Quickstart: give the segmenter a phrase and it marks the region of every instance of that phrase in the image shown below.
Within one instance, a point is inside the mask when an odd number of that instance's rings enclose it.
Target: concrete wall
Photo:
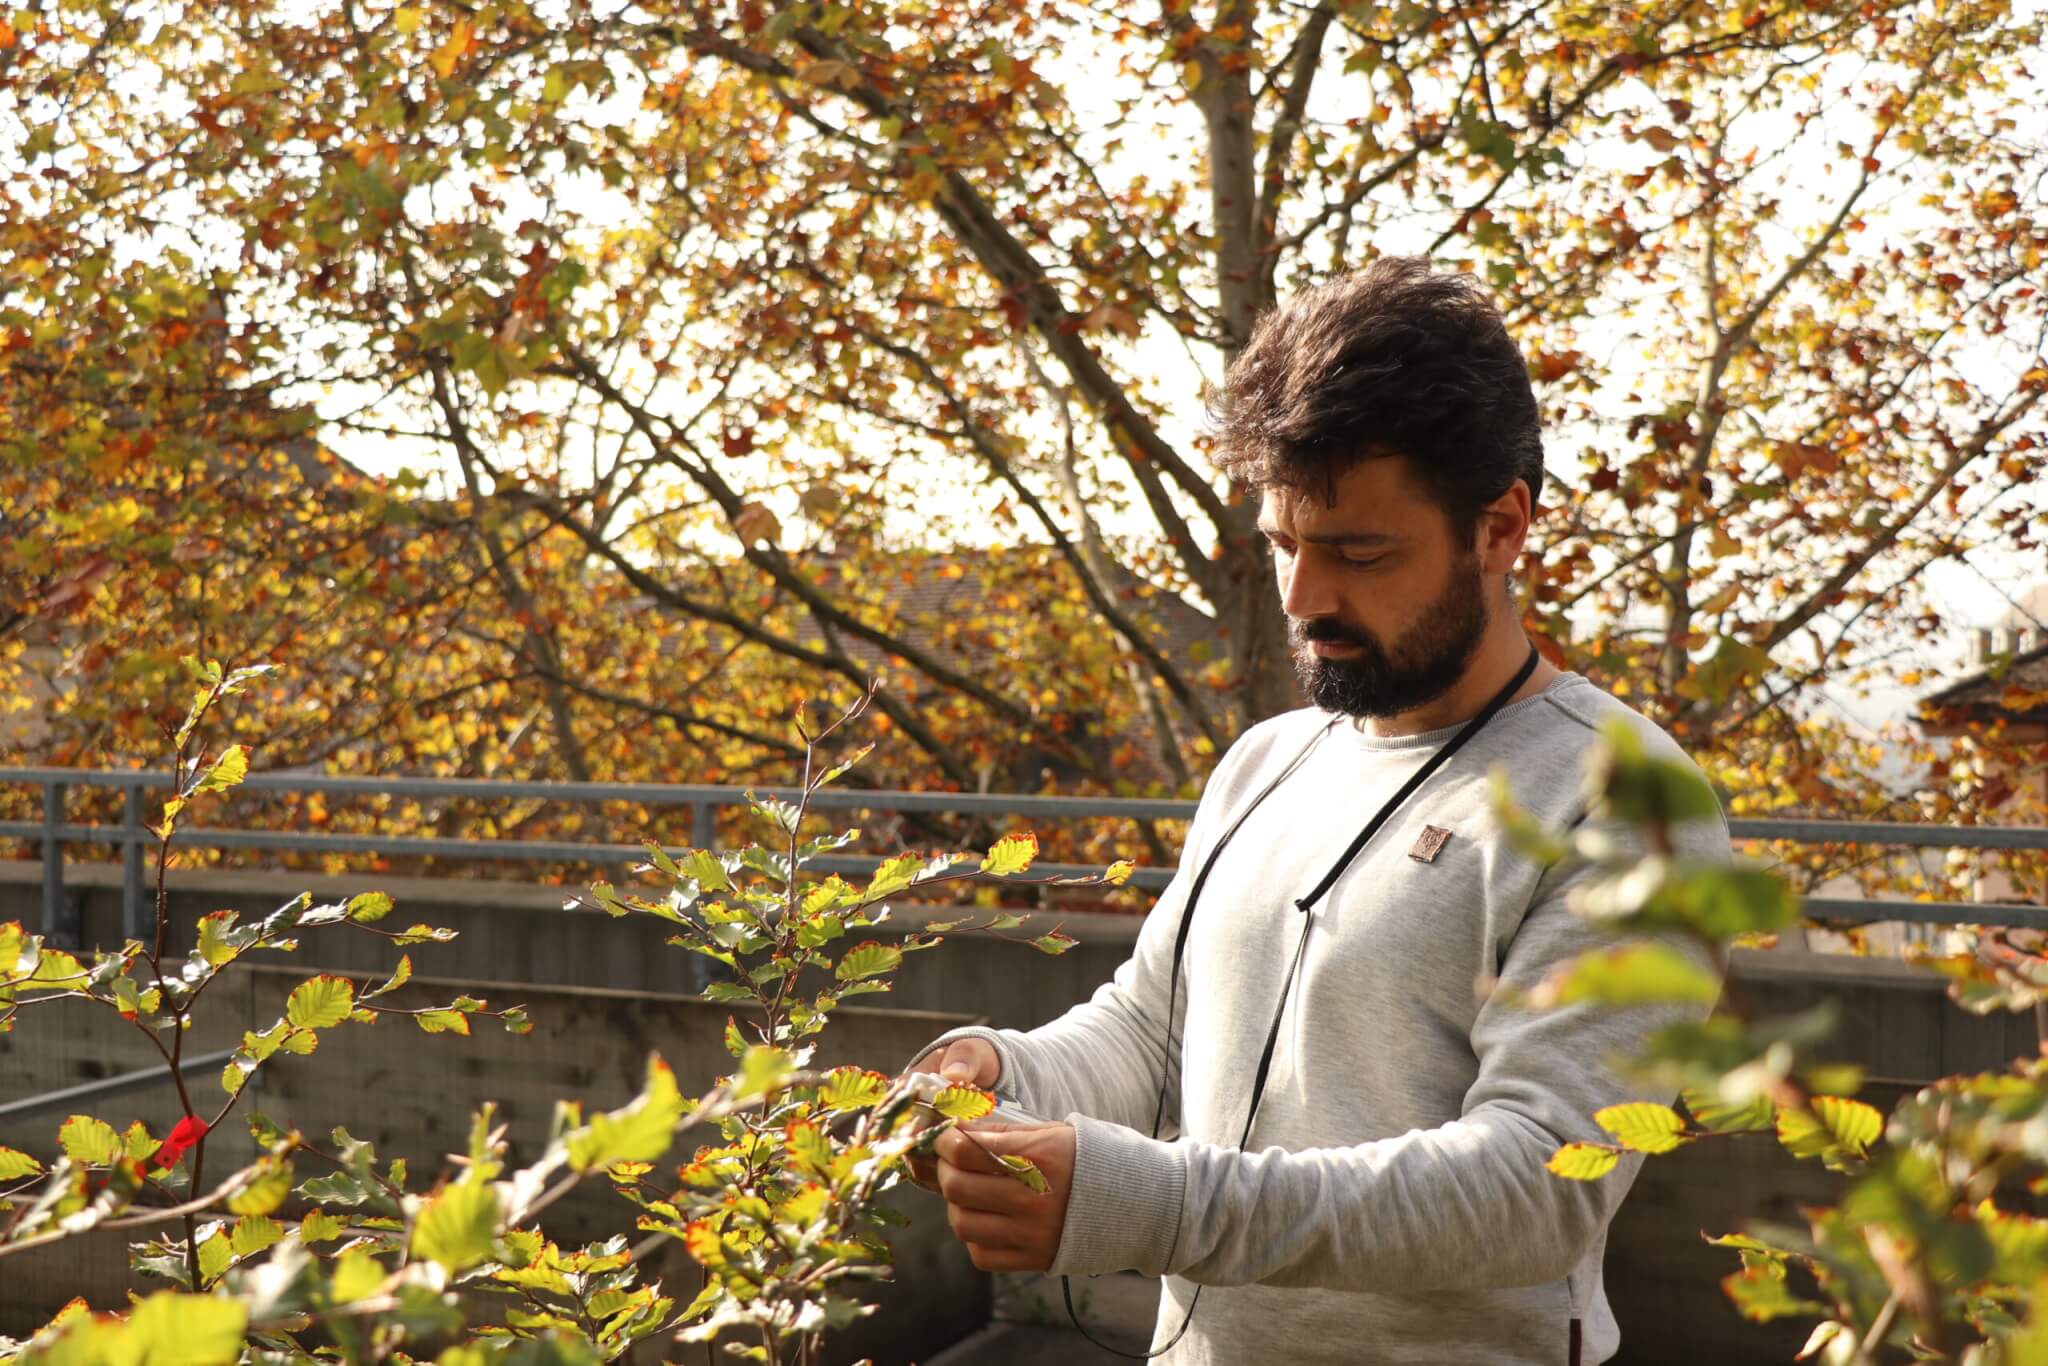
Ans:
[[[1738,1265],[1732,1255],[1703,1243],[1698,1234],[1734,1231],[1753,1219],[1796,1223],[1798,1205],[1833,1198],[1841,1179],[1814,1164],[1793,1162],[1768,1138],[1697,1144],[1648,1163],[1611,1230],[1607,1263],[1608,1291],[1624,1330],[1623,1363],[1776,1362],[1788,1359],[1805,1338],[1805,1326],[1747,1324],[1730,1308],[1717,1283]],[[225,905],[265,911],[303,887],[325,899],[380,885],[400,902],[388,924],[423,920],[464,930],[457,944],[414,949],[420,972],[456,978],[678,991],[701,986],[707,960],[664,946],[658,924],[560,910],[560,891],[487,884],[310,879],[291,874],[199,875],[176,879],[175,912],[180,922]],[[1832,997],[1843,1011],[1833,1055],[1869,1068],[1867,1099],[1885,1109],[1922,1084],[1952,1072],[1998,1068],[2036,1048],[2030,1015],[1969,1016],[1946,1001],[1939,978],[1894,961],[1796,953],[1737,952],[1729,989],[1761,1013],[1795,1010]],[[1126,956],[1141,921],[1132,917],[1085,915],[1064,918],[1081,945],[1056,959],[1021,945],[956,934],[941,950],[911,956],[891,997],[870,997],[937,1016],[907,1016],[898,1034],[877,1034],[863,1060],[880,1067],[902,1060],[941,1019],[981,1015],[1000,1025],[1029,1027],[1084,999]],[[405,1071],[366,1075],[375,1098],[349,1097],[360,1123],[409,1092],[454,1081],[479,1097],[495,1085],[518,1104],[537,1105],[582,1086],[623,1098],[646,1045],[706,1028],[673,1016],[610,1015],[571,991],[543,1010],[543,992],[523,987],[539,1021],[559,1011],[583,1030],[626,1037],[609,1074],[585,1073],[566,1060],[524,1092],[506,1088],[488,1068],[528,1066],[509,1053],[505,1064],[480,1062],[473,1042],[407,1034]],[[307,960],[357,971],[390,955],[367,937],[328,933],[303,952]],[[37,919],[38,868],[0,864],[0,918]],[[101,869],[75,872],[89,926],[111,927],[118,894]],[[317,1085],[355,1074],[323,1047],[322,1054],[281,1071],[278,1086]],[[58,1044],[71,1078],[105,1066],[109,1047],[95,1036]],[[0,1099],[22,1094],[20,1054],[0,1053]],[[703,1077],[717,1071],[718,1055],[696,1063]],[[434,1130],[445,1151],[460,1136]],[[424,1109],[406,1122],[427,1128]],[[926,914],[906,906],[906,925]]]

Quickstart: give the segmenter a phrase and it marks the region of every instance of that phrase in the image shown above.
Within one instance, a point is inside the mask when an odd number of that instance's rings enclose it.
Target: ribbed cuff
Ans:
[[[1062,1237],[1050,1271],[1066,1275],[1097,1274],[1129,1270],[1155,1276],[1167,1274],[1181,1221],[1187,1176],[1183,1150],[1177,1145],[1150,1139],[1135,1130],[1075,1113],[1065,1118],[1076,1130],[1074,1170]]]

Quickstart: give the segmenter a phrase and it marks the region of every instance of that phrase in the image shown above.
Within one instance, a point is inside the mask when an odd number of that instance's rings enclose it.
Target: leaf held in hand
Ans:
[[[1613,1170],[1620,1160],[1617,1153],[1597,1145],[1582,1143],[1571,1143],[1563,1146],[1555,1152],[1546,1164],[1546,1169],[1558,1176],[1569,1180],[1588,1181],[1600,1179]]]
[[[941,1090],[931,1101],[932,1108],[947,1118],[962,1121],[970,1121],[987,1115],[995,1109],[995,1102],[992,1094],[975,1087],[954,1085]]]

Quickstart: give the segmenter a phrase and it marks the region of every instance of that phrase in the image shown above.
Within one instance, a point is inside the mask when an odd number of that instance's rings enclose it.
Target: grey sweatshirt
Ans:
[[[1605,1064],[1684,1011],[1579,1007],[1537,1014],[1478,995],[1481,978],[1528,989],[1559,961],[1613,940],[1565,909],[1572,871],[1540,868],[1511,847],[1489,811],[1488,771],[1505,765],[1519,802],[1553,829],[1583,820],[1582,762],[1607,717],[1626,716],[1656,755],[1683,758],[1662,730],[1578,675],[1566,673],[1539,694],[1508,706],[1407,801],[1322,899],[1286,1012],[1256,1125],[1243,1153],[1237,1150],[1256,1066],[1302,923],[1292,901],[1317,883],[1375,811],[1457,729],[1380,739],[1340,721],[1237,833],[1209,876],[1189,939],[1172,1031],[1166,1021],[1173,942],[1194,875],[1231,821],[1331,718],[1307,709],[1262,722],[1231,747],[1205,789],[1173,882],[1146,921],[1131,957],[1089,1001],[1033,1031],[959,1030],[991,1041],[1003,1064],[997,1089],[1034,1113],[1065,1117],[1078,1134],[1074,1178],[1054,1271],[1082,1275],[1129,1269],[1166,1278],[1154,1346],[1171,1338],[1199,1286],[1200,1306],[1167,1366],[1252,1366],[1256,1363],[1566,1363],[1571,1319],[1583,1321],[1583,1362],[1604,1361],[1619,1343],[1600,1280],[1606,1227],[1642,1159],[1591,1185],[1555,1178],[1543,1166],[1562,1142],[1608,1139],[1590,1117],[1600,1107],[1646,1097]],[[1676,832],[1681,854],[1727,860],[1728,830],[1719,819]],[[1432,860],[1412,856],[1427,825],[1451,832]],[[1168,1091],[1163,1139],[1149,1138],[1163,1068]]]

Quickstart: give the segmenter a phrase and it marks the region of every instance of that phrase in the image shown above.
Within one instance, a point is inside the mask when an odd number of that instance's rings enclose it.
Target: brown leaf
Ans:
[[[745,545],[764,541],[772,544],[779,541],[781,530],[779,520],[767,506],[757,501],[745,502],[733,519],[733,530]]]

